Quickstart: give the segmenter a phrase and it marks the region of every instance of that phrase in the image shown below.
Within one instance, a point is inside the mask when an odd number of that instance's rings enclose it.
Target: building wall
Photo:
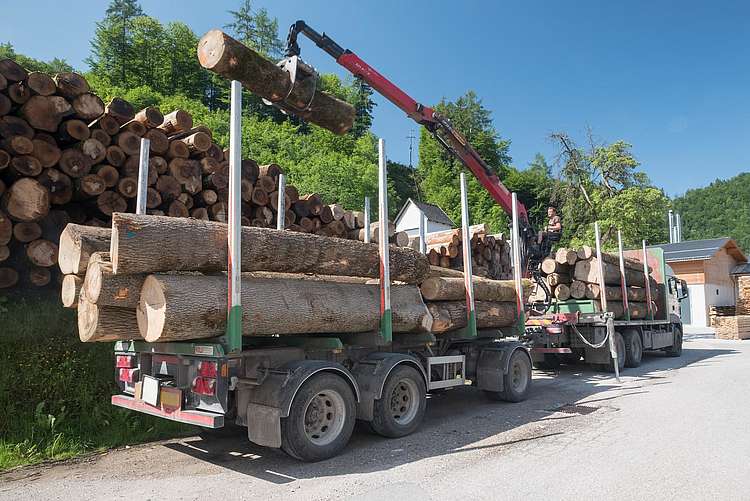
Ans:
[[[695,326],[708,326],[708,319],[704,284],[689,284],[688,286],[690,309],[690,325]]]
[[[400,219],[396,223],[396,231],[406,231],[411,236],[416,236],[419,232],[419,219],[421,215],[421,211],[412,203],[411,202],[402,214]],[[438,223],[428,220],[426,231],[427,233],[441,231],[451,229],[450,225]]]
[[[735,283],[730,274],[731,270],[738,262],[722,248],[710,260],[706,261],[704,266],[705,270],[706,298],[707,306],[714,305],[719,306],[732,305],[736,305]]]
[[[668,263],[677,278],[684,280],[690,285],[705,284],[704,261],[702,260],[697,260],[695,261],[673,262]]]

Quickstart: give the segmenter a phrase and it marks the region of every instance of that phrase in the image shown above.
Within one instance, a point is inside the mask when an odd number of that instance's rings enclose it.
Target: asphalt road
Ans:
[[[747,381],[750,364],[750,341],[719,341],[696,336],[686,339],[683,355],[679,360],[658,355],[648,357],[640,368],[626,370],[621,384],[582,365],[563,369],[559,373],[535,372],[532,398],[520,404],[493,403],[471,388],[450,391],[429,399],[427,417],[419,432],[401,439],[387,440],[357,429],[344,455],[318,464],[301,464],[280,452],[250,445],[243,437],[207,441],[197,437],[129,448],[70,462],[20,469],[0,475],[0,499],[285,499],[419,500],[424,499],[639,499],[750,499],[750,436],[747,432],[750,412],[750,386]]]

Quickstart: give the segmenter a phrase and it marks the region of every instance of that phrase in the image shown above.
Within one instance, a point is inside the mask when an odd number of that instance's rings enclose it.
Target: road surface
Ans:
[[[358,427],[344,455],[316,464],[299,463],[280,452],[251,445],[242,437],[205,440],[198,437],[132,447],[75,461],[14,470],[0,475],[0,499],[266,499],[354,499],[358,500],[483,499],[619,499],[748,499],[750,495],[750,435],[747,431],[750,414],[750,341],[718,341],[700,335],[687,338],[682,358],[648,357],[640,368],[627,370],[620,385],[612,377],[578,366],[563,368],[557,373],[535,371],[532,398],[520,404],[492,403],[470,387],[451,391],[430,398],[425,422],[418,433],[401,439],[383,439]]]

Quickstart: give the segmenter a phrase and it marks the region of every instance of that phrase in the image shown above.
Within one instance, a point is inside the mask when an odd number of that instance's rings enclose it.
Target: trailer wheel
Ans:
[[[622,335],[618,332],[614,331],[614,335],[615,347],[617,352],[618,370],[621,371],[625,368],[626,355],[626,345]],[[603,365],[604,370],[607,372],[614,372],[614,361],[610,359],[609,363]]]
[[[520,350],[515,350],[512,354],[509,363],[509,369],[504,381],[504,390],[499,392],[485,391],[485,395],[494,400],[513,402],[520,402],[526,399],[530,390],[531,384],[531,364],[528,355],[524,352]]]
[[[682,330],[678,327],[673,327],[673,345],[665,349],[666,355],[672,357],[680,357],[682,353],[682,349],[683,335]]]
[[[623,335],[625,346],[625,367],[637,367],[641,365],[643,353],[643,343],[639,333],[636,329],[629,329],[624,331]]]
[[[345,447],[351,436],[355,422],[356,412],[356,404],[355,397],[349,384],[340,377],[333,374],[323,372],[313,376],[302,385],[293,400],[288,417],[281,420],[282,449],[291,456],[303,461],[312,462],[327,459],[336,455]]]
[[[386,380],[383,389],[382,397],[374,402],[373,417],[370,426],[375,433],[390,438],[402,437],[415,431],[422,422],[426,408],[426,387],[423,377],[415,368],[402,364],[393,369]]]

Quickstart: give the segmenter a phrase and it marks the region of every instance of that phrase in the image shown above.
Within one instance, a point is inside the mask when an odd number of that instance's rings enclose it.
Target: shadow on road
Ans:
[[[218,439],[192,438],[164,445],[171,449],[236,472],[279,484],[288,483],[298,479],[386,470],[426,458],[489,448],[498,448],[560,434],[540,431],[534,436],[506,442],[472,445],[493,436],[535,422],[570,419],[592,412],[592,408],[622,397],[649,393],[652,386],[671,384],[669,371],[718,364],[721,358],[740,353],[732,349],[691,349],[687,341],[681,358],[673,358],[658,354],[647,356],[640,367],[623,371],[623,383],[617,385],[612,375],[596,372],[585,365],[562,366],[558,371],[535,371],[532,391],[529,400],[515,404],[490,401],[474,388],[467,387],[429,396],[425,419],[419,431],[409,436],[397,439],[388,439],[372,434],[364,423],[358,423],[349,445],[340,456],[319,463],[309,464],[296,461],[278,450],[257,446],[249,442],[244,434]],[[623,391],[619,395],[591,398],[595,394],[611,390]]]

